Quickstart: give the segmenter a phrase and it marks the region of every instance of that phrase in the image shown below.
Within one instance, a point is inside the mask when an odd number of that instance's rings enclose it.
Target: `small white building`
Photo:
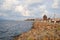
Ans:
[[[58,18],[54,18],[56,19],[52,19],[52,22],[56,23],[60,23],[60,19]]]

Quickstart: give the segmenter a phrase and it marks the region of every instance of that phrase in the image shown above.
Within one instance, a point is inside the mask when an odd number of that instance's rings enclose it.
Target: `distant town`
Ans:
[[[36,21],[47,22],[58,23],[60,23],[60,18],[55,18],[51,19],[53,18],[48,18],[47,15],[44,15],[42,19],[38,18],[32,19],[27,19],[24,21]]]

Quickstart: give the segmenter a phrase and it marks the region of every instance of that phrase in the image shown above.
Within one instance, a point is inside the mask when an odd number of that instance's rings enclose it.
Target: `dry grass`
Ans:
[[[24,33],[19,36],[15,37],[14,40],[60,40],[60,24],[56,24],[45,22],[43,22],[35,21],[32,28],[29,32]]]

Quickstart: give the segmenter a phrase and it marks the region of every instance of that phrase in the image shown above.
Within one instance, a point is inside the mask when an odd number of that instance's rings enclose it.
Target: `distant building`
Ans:
[[[43,17],[43,20],[47,20],[47,16],[45,14]]]
[[[56,23],[60,23],[60,19],[58,18],[56,18],[51,20],[53,21],[51,22]]]
[[[27,19],[24,21],[34,21],[36,19]]]
[[[27,19],[24,21],[40,21],[40,19],[38,18],[33,19],[31,18],[32,19]]]
[[[47,21],[50,22],[53,20],[50,18],[48,18]]]

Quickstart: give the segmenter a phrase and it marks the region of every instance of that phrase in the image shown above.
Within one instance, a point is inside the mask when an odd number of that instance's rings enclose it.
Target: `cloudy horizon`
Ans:
[[[3,19],[16,20],[23,20],[27,18],[42,18],[43,15],[47,15],[49,17],[53,18],[54,16],[54,12],[56,14],[56,18],[60,18],[60,0],[0,0],[0,20],[2,18]]]

